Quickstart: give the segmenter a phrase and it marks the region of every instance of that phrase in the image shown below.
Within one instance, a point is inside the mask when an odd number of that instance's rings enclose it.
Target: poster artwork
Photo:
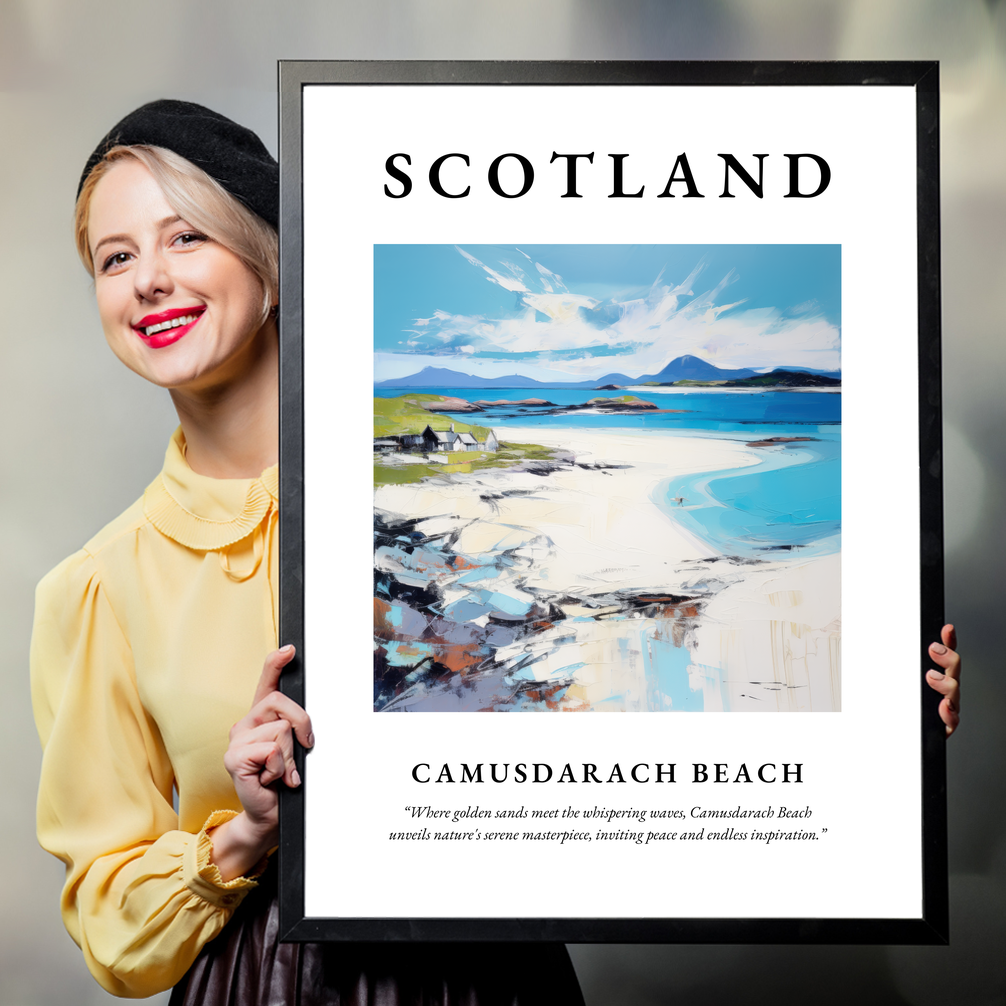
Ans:
[[[283,687],[309,710],[319,742],[299,763],[305,785],[284,801],[284,931],[296,939],[896,943],[945,941],[947,928],[943,730],[924,672],[941,624],[937,71],[929,64],[293,64],[281,68],[285,227],[283,237],[284,572],[280,628],[299,648]],[[513,882],[499,862],[558,862],[564,882]]]
[[[497,246],[466,244],[374,244],[374,709],[380,711],[498,711],[821,712],[841,709],[841,246],[836,244],[532,244]]]

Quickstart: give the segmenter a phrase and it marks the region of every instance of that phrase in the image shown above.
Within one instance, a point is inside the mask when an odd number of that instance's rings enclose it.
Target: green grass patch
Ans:
[[[425,478],[460,473],[468,473],[486,469],[511,467],[523,461],[532,460],[553,460],[555,450],[534,444],[504,442],[497,452],[449,452],[447,463],[425,462],[422,455],[417,454],[415,463],[396,464],[388,463],[382,455],[375,455],[374,470],[374,485],[403,484],[420,481]]]
[[[424,401],[445,401],[444,396],[420,393],[411,394],[390,398],[374,398],[374,438],[410,434],[421,434],[428,424],[434,431],[448,431],[453,421],[456,433],[470,432],[483,441],[489,432],[489,428],[453,420],[446,414],[426,411],[420,403]]]
[[[447,453],[447,463],[428,462],[422,453],[408,454],[415,462],[389,462],[384,455],[374,454],[374,486],[417,482],[425,478],[495,468],[506,468],[527,460],[551,460],[556,452],[539,444],[501,443],[497,452],[461,451]],[[444,396],[420,393],[411,393],[393,398],[374,398],[374,438],[422,433],[428,424],[435,431],[448,431],[453,421],[456,433],[470,432],[480,441],[485,440],[491,428],[461,422],[444,414],[426,411],[421,403],[425,401],[445,401]]]

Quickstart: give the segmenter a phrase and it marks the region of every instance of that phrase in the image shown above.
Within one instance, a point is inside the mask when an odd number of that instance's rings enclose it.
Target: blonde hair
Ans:
[[[98,182],[117,161],[132,158],[143,164],[150,172],[162,190],[169,205],[182,219],[237,255],[259,279],[263,288],[263,324],[278,299],[278,236],[275,229],[243,204],[195,164],[166,148],[144,145],[112,147],[88,174],[76,202],[74,224],[76,247],[82,262],[93,279],[95,271],[88,239],[90,201]]]

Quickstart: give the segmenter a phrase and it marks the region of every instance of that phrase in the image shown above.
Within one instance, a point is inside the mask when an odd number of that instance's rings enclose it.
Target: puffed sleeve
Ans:
[[[172,987],[183,976],[204,944],[217,935],[255,881],[243,877],[225,883],[210,860],[211,842],[205,831],[233,817],[233,810],[213,814],[199,834],[180,832],[172,801],[173,772],[157,727],[140,703],[130,647],[100,584],[93,558],[83,550],[62,563],[38,586],[31,652],[32,697],[36,722],[44,750],[37,813],[38,836],[41,846],[64,862],[67,873],[60,904],[66,928],[83,951],[88,968],[104,989],[118,996],[145,997]]]

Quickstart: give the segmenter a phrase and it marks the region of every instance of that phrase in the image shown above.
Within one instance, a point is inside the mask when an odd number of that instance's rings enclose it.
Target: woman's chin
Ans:
[[[153,360],[149,358],[135,360],[123,361],[135,373],[149,382],[167,390],[184,390],[188,388],[196,388],[213,383],[212,373],[219,368],[206,362],[187,358],[188,354],[177,354]]]
[[[153,384],[171,391],[218,394],[222,387],[241,381],[267,354],[256,342],[276,348],[275,326],[268,324],[234,339],[196,338],[196,333],[188,334],[177,341],[162,347],[113,339],[107,340],[115,355],[133,372]]]

